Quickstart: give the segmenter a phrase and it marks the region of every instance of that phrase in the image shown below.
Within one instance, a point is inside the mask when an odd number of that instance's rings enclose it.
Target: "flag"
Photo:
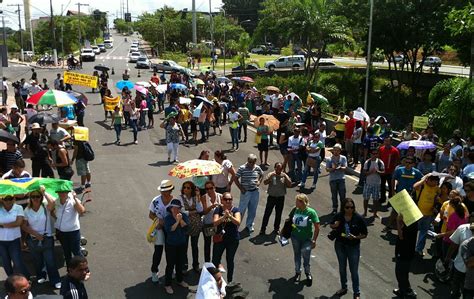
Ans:
[[[0,180],[0,196],[25,194],[30,192],[39,190],[41,185],[43,185],[48,193],[54,195],[58,190],[69,191],[73,190],[73,185],[72,181],[66,180],[57,179],[49,178],[14,178],[16,179]]]
[[[107,111],[114,111],[115,107],[118,105],[120,105],[120,97],[118,96],[114,98],[106,97],[105,95],[104,100],[104,110]]]

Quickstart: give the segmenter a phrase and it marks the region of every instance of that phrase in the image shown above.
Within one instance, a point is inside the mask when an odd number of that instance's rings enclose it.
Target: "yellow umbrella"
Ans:
[[[218,163],[214,161],[205,160],[197,159],[193,159],[195,160],[190,160],[180,163],[173,168],[169,173],[169,175],[179,178],[187,178],[197,176],[205,176],[218,174],[222,173],[222,166]]]
[[[280,122],[272,115],[264,114],[262,115],[253,119],[255,127],[258,127],[260,122],[260,119],[263,118],[265,119],[265,125],[267,125],[270,129],[274,131],[278,129],[280,125]]]

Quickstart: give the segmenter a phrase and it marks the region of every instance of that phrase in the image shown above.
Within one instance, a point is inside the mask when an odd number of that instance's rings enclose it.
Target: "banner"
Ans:
[[[89,141],[89,130],[87,127],[75,126],[74,129],[74,139],[80,141]]]
[[[395,210],[395,211],[403,216],[403,222],[408,226],[414,223],[424,216],[423,215],[407,191],[404,189],[397,193],[391,198],[390,197],[389,202]]]
[[[47,178],[17,178],[13,179],[5,180],[0,180],[0,198],[9,195],[19,195],[28,193],[34,191],[39,190],[41,185],[43,185],[48,193],[56,197],[56,191],[60,190],[67,191],[73,190],[72,181],[66,180]]]
[[[120,105],[120,97],[118,96],[114,98],[106,97],[104,97],[104,110],[107,111],[114,111],[115,107],[118,105]]]
[[[413,128],[425,129],[428,127],[429,119],[428,117],[418,116],[414,116],[413,123]]]
[[[63,76],[64,78],[64,83],[68,83],[68,84],[84,86],[92,88],[97,88],[97,77],[95,76],[78,73],[71,72],[67,71],[65,71]]]

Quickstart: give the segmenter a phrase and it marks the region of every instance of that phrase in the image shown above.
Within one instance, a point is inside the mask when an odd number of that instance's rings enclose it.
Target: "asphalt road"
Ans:
[[[166,149],[162,142],[165,130],[159,128],[158,122],[164,115],[155,115],[155,128],[139,132],[137,145],[132,144],[133,136],[131,131],[122,131],[122,146],[114,145],[115,135],[108,124],[103,121],[104,115],[98,94],[87,93],[90,101],[86,111],[85,124],[90,128],[91,142],[96,153],[96,159],[91,163],[92,175],[92,202],[87,205],[88,212],[81,220],[83,235],[88,238],[89,263],[92,275],[86,285],[90,298],[182,298],[193,297],[193,293],[176,286],[174,296],[165,295],[163,286],[150,282],[150,268],[153,249],[145,240],[145,234],[150,222],[148,218],[148,206],[153,197],[160,193],[156,189],[162,179],[172,179],[176,187],[174,194],[178,195],[183,180],[171,178],[167,175],[172,166],[166,162]],[[281,247],[274,237],[253,235],[241,241],[236,256],[235,281],[240,282],[245,290],[250,291],[250,298],[330,298],[340,288],[338,266],[333,244],[326,236],[330,229],[326,224],[330,219],[331,203],[328,177],[321,177],[315,190],[309,194],[311,206],[318,211],[322,225],[316,248],[312,253],[311,263],[314,280],[312,287],[292,283],[290,279],[294,274],[293,254],[291,246]],[[392,298],[392,290],[396,285],[393,257],[395,236],[382,233],[382,224],[379,220],[370,222],[368,238],[361,242],[360,283],[363,298]],[[111,84],[121,79],[121,74],[126,67],[131,69],[132,81],[149,80],[151,71],[141,71],[142,78],[137,78],[137,71],[124,58],[128,51],[128,45],[121,36],[114,36],[116,48],[100,55],[97,61],[84,63],[83,73],[91,74],[94,64],[102,62],[115,69]],[[433,262],[428,256],[413,262],[411,281],[420,298],[448,298],[447,286],[433,282]],[[222,136],[211,136],[209,142],[195,146],[180,146],[179,160],[183,161],[196,158],[201,150],[229,150],[231,146],[228,130],[224,128]],[[253,132],[249,132],[249,142],[241,144],[239,152],[228,152],[228,157],[236,167],[244,163],[248,154],[257,152]],[[29,78],[29,68],[11,67],[4,71],[10,80],[23,77]],[[355,200],[358,210],[362,210],[362,196],[357,194],[351,194],[357,179],[347,176],[346,183],[349,195]],[[256,220],[256,232],[260,227],[266,200],[266,187],[262,187]],[[294,188],[287,193],[284,215],[288,215],[297,193]],[[39,79],[46,77],[51,83],[58,70],[38,70]],[[185,279],[195,291],[199,277],[191,272]],[[282,159],[278,150],[271,150],[269,156],[270,165]],[[165,260],[164,256],[160,268],[160,276],[164,276]],[[203,263],[203,237],[200,242],[200,258]],[[50,291],[36,286],[32,289],[36,293]],[[239,196],[234,187],[232,191],[237,205]],[[0,270],[0,280],[5,280],[5,274]],[[90,92],[87,88],[77,87],[78,90]],[[76,186],[79,178],[73,177]],[[61,275],[66,272],[62,266]]]

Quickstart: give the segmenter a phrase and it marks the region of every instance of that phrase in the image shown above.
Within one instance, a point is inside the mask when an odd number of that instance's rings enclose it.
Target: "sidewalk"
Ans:
[[[21,61],[17,59],[9,59],[8,62],[11,63],[19,64],[28,66],[29,67],[41,69],[67,69],[67,66],[62,65],[60,66],[41,66],[36,64],[36,62],[29,62]]]

